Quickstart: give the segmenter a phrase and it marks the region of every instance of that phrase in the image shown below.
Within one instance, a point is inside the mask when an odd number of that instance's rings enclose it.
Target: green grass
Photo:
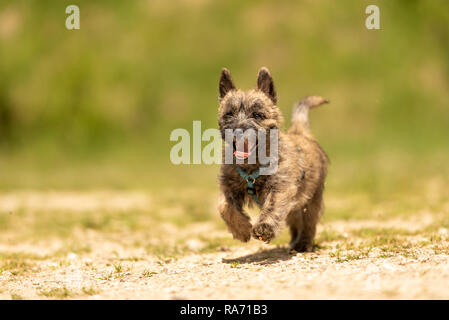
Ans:
[[[11,293],[11,299],[14,300],[24,300],[24,299],[21,295],[13,293]]]
[[[64,287],[48,289],[49,290],[41,290],[39,293],[39,295],[51,298],[59,299],[59,300],[68,298],[74,296],[74,294],[71,290],[67,289],[64,285]]]
[[[280,98],[279,105],[286,116],[286,127],[292,104],[305,94],[320,94],[330,99],[333,103],[311,114],[313,131],[338,168],[334,171],[342,172],[350,190],[364,191],[394,190],[394,186],[408,180],[405,175],[379,175],[378,170],[393,173],[398,164],[405,167],[446,156],[445,148],[449,131],[449,94],[449,55],[446,1],[418,2],[380,0],[382,31],[368,31],[364,26],[366,2],[350,0],[338,6],[331,0],[321,1],[240,1],[192,3],[180,0],[173,3],[129,1],[124,5],[107,1],[80,1],[82,26],[80,31],[67,31],[63,26],[65,3],[47,5],[23,0],[1,5],[2,19],[6,23],[0,62],[0,168],[0,190],[31,188],[35,189],[144,188],[203,186],[207,189],[215,182],[216,167],[196,166],[175,167],[169,164],[169,133],[176,128],[186,128],[191,132],[192,120],[201,120],[203,129],[217,126],[217,84],[220,67],[230,68],[238,85],[244,88],[254,87],[257,69],[263,64],[271,68]],[[204,212],[193,202],[185,205],[197,214],[194,219],[204,218]],[[434,173],[446,167],[441,160],[431,162]],[[419,168],[415,173],[420,177],[428,174],[429,168]],[[342,179],[328,181],[331,187],[340,187]],[[343,217],[350,217],[352,213],[338,212]]]
[[[121,264],[114,264],[113,267],[114,265],[115,273],[118,274],[119,274],[123,272],[123,268]]]
[[[39,271],[38,262],[49,258],[45,256],[39,256],[32,254],[15,252],[13,253],[0,253],[0,273],[7,271],[13,276],[19,276]]]
[[[372,257],[381,258],[390,258],[400,256],[408,258],[415,259],[420,256],[420,250],[429,250],[434,252],[434,254],[448,254],[449,244],[448,240],[437,236],[433,233],[427,233],[422,230],[414,232],[398,232],[400,233],[379,232],[367,234],[364,230],[358,230],[355,234],[362,234],[362,239],[355,236],[350,237],[347,241],[333,241],[330,247],[329,256],[339,263],[362,259],[369,258],[371,253]]]
[[[147,269],[142,272],[142,276],[146,278],[150,278],[154,276],[154,275],[158,273],[156,272],[151,271]]]
[[[83,294],[88,295],[88,296],[95,295],[101,292],[95,288],[91,286],[92,287],[83,287],[82,290]]]
[[[114,274],[113,272],[109,272],[99,277],[100,280],[108,281],[114,278]]]

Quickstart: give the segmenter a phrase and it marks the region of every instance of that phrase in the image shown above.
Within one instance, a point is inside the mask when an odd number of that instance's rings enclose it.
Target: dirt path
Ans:
[[[139,214],[138,229],[117,229],[115,224],[106,223],[98,225],[98,220],[84,222],[83,209],[73,215],[64,211],[63,225],[54,223],[67,202],[71,209],[80,198],[69,198],[58,202],[46,201],[43,208],[34,202],[9,196],[0,201],[0,207],[4,207],[2,217],[5,228],[0,240],[0,299],[249,299],[416,299],[449,299],[449,231],[438,223],[438,214],[412,216],[406,219],[349,221],[337,220],[321,225],[318,234],[319,246],[314,254],[291,253],[284,245],[268,245],[252,240],[248,245],[231,241],[228,233],[212,222],[191,223],[187,225],[179,226],[162,221],[158,223],[152,220],[147,222],[148,215]],[[123,212],[131,212],[150,203],[143,196],[135,194],[111,206],[120,206],[120,210],[101,208],[101,201],[84,202],[84,206],[105,219],[99,221],[119,220],[121,224],[128,223],[129,216],[121,218]],[[178,252],[167,254],[168,248],[184,248]],[[167,244],[167,239],[178,240],[175,244]],[[61,230],[53,234],[47,230]],[[162,248],[154,244],[163,242]],[[278,241],[285,244],[285,238]],[[89,227],[79,227],[83,223]],[[42,230],[48,233],[45,237]]]
[[[17,281],[11,281],[12,274],[5,272],[0,276],[0,283],[3,291],[0,295],[1,299],[10,299],[11,293],[28,299],[39,298],[75,298],[79,297],[95,299],[314,299],[339,299],[343,298],[356,299],[388,298],[411,299],[417,298],[432,299],[436,298],[449,299],[449,255],[436,255],[424,249],[418,258],[408,258],[400,256],[379,259],[374,257],[344,262],[337,262],[328,256],[328,252],[291,255],[286,248],[267,245],[250,245],[242,247],[236,247],[224,252],[204,254],[192,254],[176,259],[168,258],[162,261],[153,257],[138,261],[131,261],[133,257],[122,256],[119,270],[111,266],[108,258],[92,255],[81,258],[72,253],[68,258],[69,262],[62,265],[50,262],[40,265],[40,271],[30,276],[25,276]]]

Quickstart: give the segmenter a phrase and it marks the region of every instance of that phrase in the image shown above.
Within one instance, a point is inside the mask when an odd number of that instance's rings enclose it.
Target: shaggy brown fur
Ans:
[[[268,242],[278,235],[284,222],[288,224],[291,234],[290,247],[297,251],[312,251],[317,224],[323,209],[323,192],[328,160],[327,156],[309,131],[308,118],[308,109],[328,102],[321,97],[311,96],[302,100],[294,107],[291,126],[286,134],[279,131],[279,155],[277,172],[271,175],[261,175],[255,182],[255,190],[260,203],[261,212],[257,222],[253,226],[243,208],[245,204],[257,204],[247,192],[247,182],[239,175],[236,166],[240,167],[249,174],[261,165],[258,161],[254,164],[222,164],[219,182],[222,195],[219,211],[233,237],[244,242],[249,241],[251,237]],[[272,78],[267,68],[261,68],[258,75],[257,89],[244,92],[236,88],[227,69],[222,69],[219,85],[219,126],[224,139],[224,129],[278,129],[282,127],[283,117],[277,105],[277,97]]]

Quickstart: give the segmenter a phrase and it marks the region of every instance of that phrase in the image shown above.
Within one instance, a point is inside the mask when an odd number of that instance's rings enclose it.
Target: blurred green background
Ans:
[[[203,129],[217,127],[217,83],[221,67],[229,68],[238,86],[247,90],[255,85],[258,67],[267,66],[273,74],[279,97],[279,105],[285,115],[287,128],[292,104],[305,95],[318,94],[330,99],[332,103],[311,113],[312,130],[332,160],[328,184],[329,193],[368,192],[375,198],[398,192],[403,195],[415,188],[418,192],[423,179],[448,177],[449,99],[449,2],[444,0],[344,1],[215,1],[209,0],[87,1],[2,0],[0,4],[0,188],[4,190],[27,189],[86,189],[105,188],[128,189],[192,188],[216,190],[217,166],[193,165],[173,166],[169,160],[169,150],[175,143],[169,141],[170,132],[176,128],[185,128],[192,132],[192,120],[202,120]],[[65,7],[77,3],[81,12],[81,29],[69,31],[65,27]],[[365,9],[370,3],[379,5],[381,30],[367,30]]]

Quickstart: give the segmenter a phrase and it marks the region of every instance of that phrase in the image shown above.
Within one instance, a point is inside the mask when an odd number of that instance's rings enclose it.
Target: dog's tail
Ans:
[[[288,133],[301,134],[310,134],[309,123],[309,109],[311,109],[320,106],[320,105],[329,103],[329,101],[319,96],[308,96],[303,99],[297,103],[295,105],[293,109],[292,116],[292,123]]]

